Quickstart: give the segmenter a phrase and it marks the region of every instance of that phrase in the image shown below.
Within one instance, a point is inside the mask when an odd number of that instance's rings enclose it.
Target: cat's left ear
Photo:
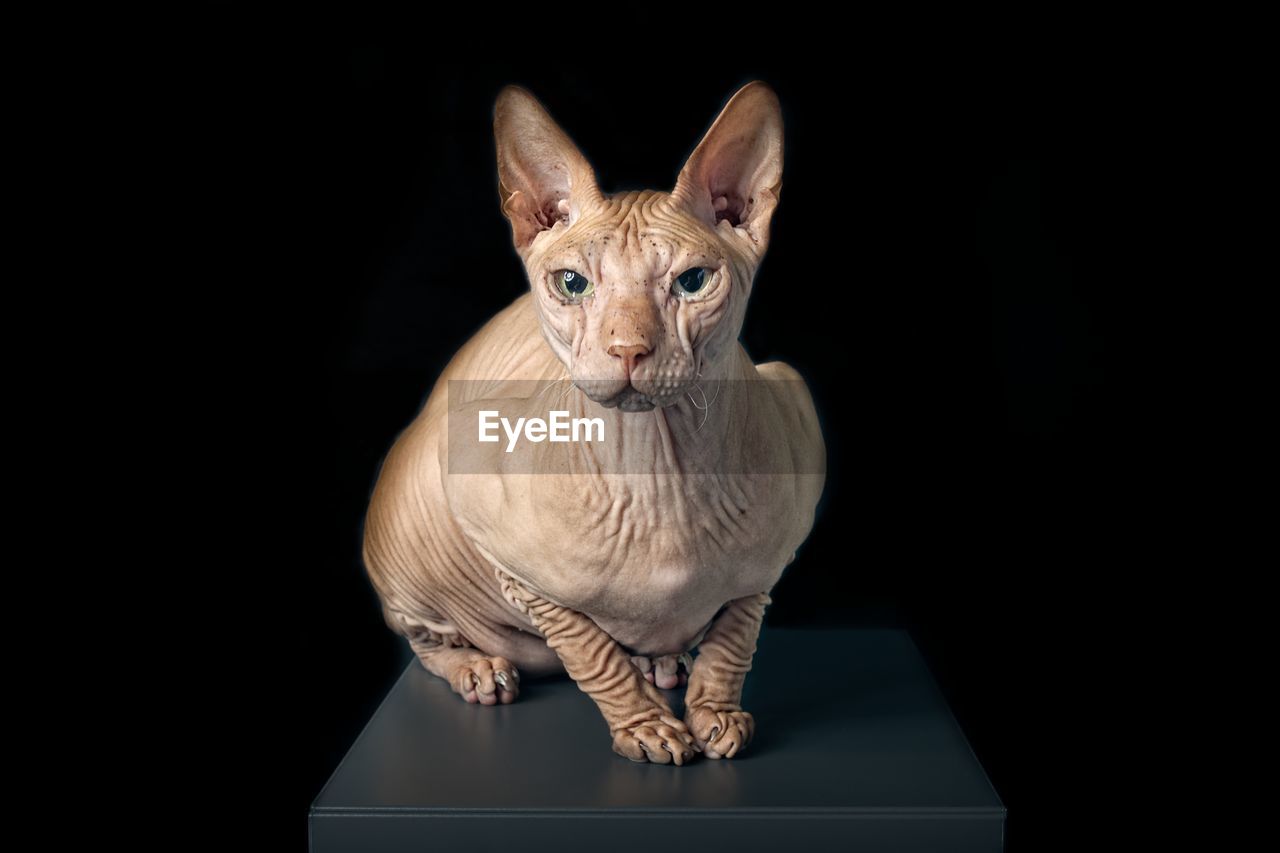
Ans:
[[[672,196],[714,228],[725,220],[746,237],[756,253],[763,253],[768,242],[770,220],[779,199],[783,158],[783,127],[780,103],[772,88],[760,81],[753,81],[742,88],[731,98],[686,163],[679,176]]]

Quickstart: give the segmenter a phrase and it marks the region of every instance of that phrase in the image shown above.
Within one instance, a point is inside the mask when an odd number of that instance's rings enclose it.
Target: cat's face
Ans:
[[[545,337],[580,389],[597,402],[635,412],[679,401],[739,336],[754,269],[752,259],[682,207],[667,193],[644,191],[590,201],[569,226],[562,221],[537,236],[525,261]]]
[[[677,403],[699,382],[712,376],[739,336],[754,275],[767,245],[769,221],[781,186],[781,120],[776,98],[768,87],[754,82],[734,96],[686,164],[672,192],[642,191],[603,195],[583,157],[530,94],[510,86],[499,97],[495,117],[503,211],[512,222],[514,243],[524,263],[547,342],[568,369],[575,384],[596,402],[634,412]]]

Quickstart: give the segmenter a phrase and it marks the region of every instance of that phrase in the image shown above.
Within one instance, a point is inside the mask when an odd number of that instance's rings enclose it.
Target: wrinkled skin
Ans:
[[[756,724],[740,702],[770,591],[810,529],[824,480],[825,452],[812,401],[795,371],[780,363],[753,365],[738,340],[756,269],[763,257],[781,184],[782,126],[776,95],[758,81],[737,92],[686,163],[673,190],[602,194],[584,157],[530,93],[513,86],[501,92],[495,110],[500,195],[531,289],[481,329],[450,362],[418,417],[399,437],[382,466],[366,519],[364,561],[391,628],[406,637],[422,663],[469,703],[512,703],[527,678],[565,672],[598,704],[618,753],[636,761],[685,764],[695,755],[731,759],[748,745]],[[624,438],[605,449],[571,447],[573,474],[511,471],[499,445],[484,445],[490,473],[450,475],[448,419],[473,410],[500,408],[504,415],[546,415],[548,402],[529,389],[558,381],[556,408],[604,420],[606,433]],[[686,714],[677,720],[660,689],[686,684]],[[580,297],[556,287],[566,269],[592,283]],[[676,279],[693,267],[707,271],[698,292],[680,291]]]

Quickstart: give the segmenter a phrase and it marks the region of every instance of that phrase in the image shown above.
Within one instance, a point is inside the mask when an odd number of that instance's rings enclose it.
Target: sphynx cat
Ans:
[[[423,666],[471,704],[513,703],[525,679],[565,672],[595,701],[608,726],[614,751],[634,761],[682,765],[695,757],[734,758],[752,739],[755,721],[740,704],[770,592],[810,531],[825,479],[825,449],[812,400],[797,372],[779,361],[754,365],[738,340],[754,277],[765,252],[781,186],[783,135],[780,105],[773,89],[756,80],[735,93],[683,166],[673,190],[602,193],[584,156],[529,91],[510,85],[499,94],[494,115],[500,200],[531,288],[472,337],[446,367],[421,412],[395,442],[381,468],[365,522],[363,558],[389,627],[406,638]],[[511,470],[502,442],[462,448],[447,422],[493,409],[512,419],[546,413],[547,403],[535,389],[562,382],[555,405],[577,417],[601,418],[612,441],[606,448],[580,443],[562,449],[568,468],[539,472]],[[451,473],[452,454],[464,451],[488,466],[478,473]],[[676,718],[662,690],[687,684],[684,719]]]

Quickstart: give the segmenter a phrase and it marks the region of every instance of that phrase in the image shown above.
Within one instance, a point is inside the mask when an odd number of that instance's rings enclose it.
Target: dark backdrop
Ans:
[[[1126,453],[1130,408],[1118,368],[1131,292],[1116,258],[1136,192],[1127,175],[1142,153],[1131,138],[1137,101],[1124,83],[1080,64],[1030,65],[952,56],[930,63],[916,58],[853,69],[835,52],[803,61],[725,58],[709,63],[596,63],[551,50],[542,62],[502,60],[497,47],[468,61],[352,36],[283,53],[242,129],[241,145],[261,149],[241,212],[260,221],[268,263],[250,286],[229,282],[225,291],[248,335],[232,329],[223,343],[252,377],[232,415],[266,463],[248,492],[267,514],[271,534],[243,565],[243,576],[282,597],[267,606],[286,643],[256,652],[270,661],[274,742],[287,767],[272,808],[303,838],[307,808],[409,655],[386,627],[358,559],[362,516],[380,458],[413,416],[445,361],[488,318],[527,287],[498,206],[491,122],[496,91],[510,81],[530,87],[591,160],[604,190],[671,186],[681,164],[729,96],[751,78],[765,79],[780,95],[786,127],[785,186],[742,336],[755,360],[785,359],[808,380],[822,417],[829,454],[829,481],[812,536],[773,592],[770,625],[898,625],[910,629],[1009,811],[1007,850],[1029,850],[1065,829],[1060,814],[1087,759],[1088,736],[1112,677],[1101,665],[1115,636],[1122,556],[1109,545],[1127,502]]]

